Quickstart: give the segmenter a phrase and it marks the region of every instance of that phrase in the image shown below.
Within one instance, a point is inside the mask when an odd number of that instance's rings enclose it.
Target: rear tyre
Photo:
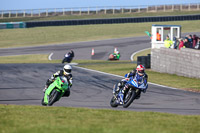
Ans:
[[[118,107],[118,105],[116,101],[116,98],[113,96],[110,102],[111,107]]]
[[[56,91],[56,89],[54,89],[51,93],[48,100],[50,100],[48,102],[48,106],[52,106],[54,102],[55,103],[57,101],[60,95],[60,92]]]
[[[134,90],[130,90],[126,93],[125,97],[123,107],[126,108],[130,106],[130,105],[133,101],[135,97],[135,91]]]

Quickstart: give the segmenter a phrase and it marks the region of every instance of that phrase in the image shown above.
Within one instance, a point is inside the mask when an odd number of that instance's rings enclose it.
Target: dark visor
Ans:
[[[144,70],[138,70],[139,73],[144,73]]]
[[[64,69],[67,73],[71,73],[71,69]]]

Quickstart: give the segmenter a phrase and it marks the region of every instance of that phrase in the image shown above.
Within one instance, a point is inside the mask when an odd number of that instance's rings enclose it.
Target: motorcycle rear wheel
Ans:
[[[125,96],[123,107],[125,108],[129,107],[131,103],[132,103],[135,98],[136,93],[135,92],[134,90],[129,91],[131,90],[129,90]]]

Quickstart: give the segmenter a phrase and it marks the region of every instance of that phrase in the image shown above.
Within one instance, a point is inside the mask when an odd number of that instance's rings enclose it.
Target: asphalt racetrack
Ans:
[[[84,69],[78,66],[73,66],[73,85],[70,97],[64,97],[52,106],[80,107],[96,108],[139,111],[148,111],[163,112],[181,114],[200,114],[200,94],[161,86],[152,84],[149,84],[149,87],[146,93],[143,93],[140,99],[134,101],[129,107],[125,109],[121,107],[115,108],[110,107],[110,100],[112,96],[112,89],[113,85],[120,81],[122,77]],[[41,100],[43,96],[42,90],[47,79],[54,73],[62,68],[64,64],[0,64],[0,75],[1,73],[0,82],[0,104],[34,105],[41,105]],[[84,42],[67,44],[36,47],[4,49],[0,49],[0,56],[9,55],[13,55],[42,53],[54,53],[51,59],[63,59],[63,54],[67,51],[64,49],[73,49],[75,52],[75,59],[91,59],[91,48],[95,48],[97,54],[96,59],[106,60],[109,53],[112,53],[114,48],[117,47],[122,55],[122,60],[129,60],[132,53],[145,48],[150,48],[150,42],[149,38],[141,37],[129,38],[100,41]]]

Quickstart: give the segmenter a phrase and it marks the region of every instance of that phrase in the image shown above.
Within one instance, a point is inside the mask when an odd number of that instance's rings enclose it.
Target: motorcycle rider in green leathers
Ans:
[[[63,97],[69,97],[70,93],[70,89],[72,86],[72,76],[71,72],[72,68],[71,66],[67,64],[67,66],[66,64],[63,68],[63,70],[60,70],[53,74],[50,79],[47,80],[45,87],[43,90],[43,92],[45,92],[47,88],[48,88],[51,83],[53,83],[56,78],[56,77],[61,76],[65,76],[67,79],[69,84],[69,88],[67,90],[64,94]]]

